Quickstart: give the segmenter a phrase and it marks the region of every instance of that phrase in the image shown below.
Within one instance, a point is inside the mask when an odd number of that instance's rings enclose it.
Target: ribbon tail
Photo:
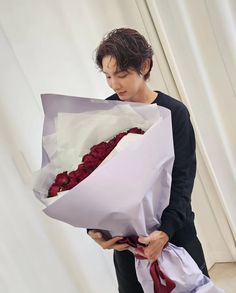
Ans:
[[[173,290],[176,286],[173,280],[172,280],[166,275],[162,272],[159,266],[157,261],[153,263],[152,264],[150,268],[150,273],[152,277],[154,284],[154,293],[169,293],[173,291]]]

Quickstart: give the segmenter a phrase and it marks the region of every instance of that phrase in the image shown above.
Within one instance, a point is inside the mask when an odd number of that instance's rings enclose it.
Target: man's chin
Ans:
[[[130,97],[123,95],[118,95],[119,99],[123,101],[131,101]]]

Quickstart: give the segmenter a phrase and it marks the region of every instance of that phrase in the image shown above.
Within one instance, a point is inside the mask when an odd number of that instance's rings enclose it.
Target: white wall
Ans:
[[[86,232],[55,221],[45,216],[41,211],[43,207],[34,196],[30,190],[32,172],[40,168],[41,158],[41,136],[43,120],[43,114],[40,99],[40,93],[57,93],[102,98],[111,93],[105,83],[104,77],[98,72],[93,60],[93,52],[105,33],[116,27],[129,26],[136,28],[146,34],[139,11],[134,1],[97,1],[93,0],[67,1],[38,1],[26,0],[22,1],[10,0],[0,2],[0,43],[1,47],[0,62],[0,102],[1,124],[1,163],[0,171],[2,175],[0,182],[1,186],[1,205],[0,210],[2,245],[0,251],[1,262],[0,267],[0,292],[32,293],[43,292],[110,292],[116,292],[116,282],[111,257],[112,251],[104,252],[87,236]],[[163,84],[162,77],[157,76],[153,79],[159,84]],[[157,64],[154,70],[158,71]]]

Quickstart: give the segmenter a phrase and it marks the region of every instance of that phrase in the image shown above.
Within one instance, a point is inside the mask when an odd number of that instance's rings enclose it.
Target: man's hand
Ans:
[[[155,262],[161,253],[163,248],[169,240],[169,238],[167,234],[165,232],[161,231],[155,231],[150,234],[150,235],[146,237],[140,236],[138,240],[141,243],[146,245],[146,247],[136,249],[136,253],[148,259],[151,263]]]
[[[120,251],[121,251],[125,250],[129,248],[129,245],[127,244],[120,244],[116,242],[124,238],[119,236],[111,238],[112,239],[107,240],[103,237],[102,233],[96,230],[90,230],[88,233],[90,237],[94,240],[104,249],[114,249]]]

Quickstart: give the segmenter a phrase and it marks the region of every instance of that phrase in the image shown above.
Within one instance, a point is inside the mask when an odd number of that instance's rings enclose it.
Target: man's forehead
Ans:
[[[105,56],[102,60],[103,67],[104,66],[109,68],[110,67],[117,67],[117,62],[115,58],[111,56]]]
[[[112,70],[114,74],[116,74],[122,71],[117,65],[117,63],[116,59],[112,56],[105,56],[102,61],[103,67],[103,72],[106,73],[106,69],[111,70]]]

